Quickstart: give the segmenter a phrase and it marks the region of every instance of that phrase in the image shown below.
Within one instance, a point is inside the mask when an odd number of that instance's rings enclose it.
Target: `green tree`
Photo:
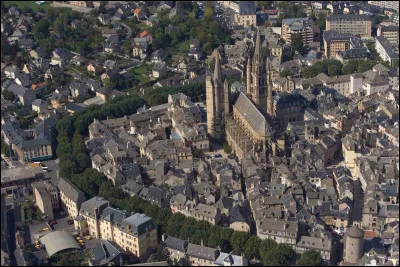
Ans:
[[[60,166],[60,168],[59,173],[61,177],[71,178],[73,174],[75,174],[77,171],[76,163],[75,162],[70,160],[65,160]]]
[[[330,65],[332,66],[328,66],[328,76],[336,76],[341,74],[341,70],[340,66],[336,65]]]
[[[321,266],[323,262],[323,260],[320,254],[320,252],[313,250],[308,250],[302,254],[300,259],[296,262],[296,266]]]
[[[248,259],[259,258],[260,258],[259,252],[259,248],[261,243],[261,239],[259,237],[255,236],[251,236],[247,241],[245,245],[245,248],[244,253]]]
[[[289,70],[285,70],[279,73],[280,78],[281,77],[286,77],[291,76],[294,74]]]
[[[13,92],[6,90],[5,89],[2,93],[2,94],[4,98],[5,99],[10,101],[14,99],[15,96]]]
[[[226,141],[224,144],[224,152],[228,154],[229,154],[233,151],[232,150],[228,143]]]
[[[303,51],[303,47],[304,45],[302,39],[301,34],[292,34],[291,36],[291,40],[292,40],[291,44],[293,51],[297,51],[300,55]]]
[[[278,244],[273,250],[269,250],[264,256],[263,261],[264,264],[270,266],[288,266],[293,264],[296,258],[296,254],[294,250],[288,245],[284,244]]]
[[[157,248],[155,252],[151,254],[147,260],[146,259],[146,263],[157,262],[165,261],[169,259],[168,254],[169,253],[168,250],[163,242],[157,247]]]
[[[237,231],[232,234],[230,241],[233,250],[233,254],[240,255],[245,252],[245,245],[250,236],[248,233],[244,232]]]
[[[83,152],[76,154],[76,161],[78,166],[78,170],[81,171],[85,170],[86,169],[91,167],[91,162],[90,158],[87,153],[81,153]]]
[[[266,259],[266,256],[268,252],[275,249],[277,245],[277,244],[274,240],[270,239],[265,239],[261,241],[259,248],[259,254],[262,260]]]

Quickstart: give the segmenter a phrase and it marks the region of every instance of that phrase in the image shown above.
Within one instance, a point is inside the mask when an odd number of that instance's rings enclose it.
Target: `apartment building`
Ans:
[[[397,10],[398,13],[399,11],[399,2],[397,1],[368,1],[368,4],[375,5],[385,9],[392,9]]]
[[[245,27],[253,26],[255,27],[257,26],[256,13],[256,7],[254,1],[239,1],[239,12],[234,14],[234,20],[237,25],[241,25]]]
[[[350,49],[350,40],[353,36],[353,34],[347,33],[341,33],[337,31],[331,30],[329,31],[325,31],[323,32],[324,54],[326,58],[332,58],[336,56],[336,53]]]
[[[109,205],[109,201],[106,200],[100,197],[96,196],[91,199],[86,201],[82,203],[79,213],[83,218],[86,221],[89,234],[94,237],[99,238],[100,238],[100,227],[99,222],[100,216],[104,209],[105,209],[110,206]]]
[[[37,161],[49,159],[53,158],[52,151],[51,142],[46,139],[42,138],[37,138],[39,139],[23,140],[17,144],[13,144],[12,147],[18,156],[19,160],[24,161]]]
[[[156,249],[158,245],[157,234],[157,229],[156,225],[153,220],[153,219],[144,214],[137,213],[123,220],[122,223],[118,224],[113,228],[114,232],[114,241],[120,246],[127,251],[129,251],[141,259],[145,258],[150,250]]]
[[[69,216],[73,218],[79,215],[79,210],[81,206],[81,205],[86,199],[83,192],[76,187],[69,179],[64,178],[60,178],[60,180],[58,186],[60,193],[61,204],[64,209],[69,215]]]
[[[375,39],[375,48],[377,52],[384,61],[388,61],[392,67],[395,60],[399,61],[399,51],[398,47],[393,47],[391,43],[383,36],[377,36]]]
[[[390,25],[381,23],[378,28],[377,31],[377,36],[383,36],[394,46],[399,46],[399,25],[393,24]]]
[[[257,222],[256,221],[257,231],[257,236],[264,240],[265,239],[272,239],[278,243],[282,243],[294,246],[297,242],[298,232],[298,221],[285,221],[279,220],[272,218],[265,218]]]
[[[50,181],[43,181],[32,184],[32,187],[34,191],[35,201],[38,207],[44,215],[45,214],[50,220],[54,219],[54,215],[53,210],[59,208],[59,196],[58,192],[57,187],[53,185]]]
[[[103,211],[100,216],[99,223],[100,234],[100,238],[113,241],[114,239],[114,228],[116,224],[121,224],[124,219],[128,217],[129,214],[125,211],[123,211],[110,207],[106,207]]]
[[[282,27],[281,25],[282,31],[282,38],[286,43],[290,45],[292,40],[292,35],[295,34],[300,34],[302,38],[303,45],[307,45],[314,41],[314,33],[316,33],[316,29],[314,23],[314,22],[311,18],[307,17],[304,18],[290,18],[282,20]]]
[[[302,236],[296,246],[295,251],[300,254],[304,253],[306,251],[310,250],[314,250],[320,252],[321,256],[324,261],[330,261],[331,257],[332,247],[332,240],[327,238],[320,237]]]
[[[189,211],[190,213],[190,217],[192,217],[196,219],[197,220],[204,220],[209,222],[214,225],[216,225],[220,222],[221,218],[221,214],[220,209],[215,207],[200,203],[196,207]]]
[[[370,37],[371,33],[372,23],[370,15],[362,15],[356,14],[348,15],[350,14],[343,15],[333,14],[326,18],[326,31],[334,30],[340,33],[348,33],[356,35],[360,35],[362,37]]]

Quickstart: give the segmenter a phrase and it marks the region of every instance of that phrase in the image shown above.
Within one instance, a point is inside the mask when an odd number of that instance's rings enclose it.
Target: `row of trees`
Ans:
[[[377,63],[377,62],[369,59],[351,60],[347,62],[343,65],[340,61],[336,60],[329,59],[317,63],[312,66],[307,67],[303,70],[302,75],[305,78],[310,78],[314,77],[320,73],[324,73],[329,76],[333,76],[345,74],[362,73],[366,71],[371,70]],[[282,78],[291,74],[286,71],[279,74]]]
[[[168,102],[168,95],[171,94],[183,93],[189,97],[194,101],[201,101],[205,99],[205,82],[201,82],[197,83],[189,84],[181,86],[158,87],[149,91],[149,92],[145,93],[144,98],[149,105],[152,106],[162,104]]]
[[[130,197],[125,194],[120,188],[114,187],[112,183],[109,181],[100,185],[99,196],[109,200],[113,206],[131,213],[144,213],[154,219],[158,228],[159,240],[161,237],[162,233],[185,240],[189,240],[189,242],[200,245],[202,242],[204,246],[216,248],[219,247],[222,251],[227,253],[231,252],[237,255],[244,255],[249,259],[260,259],[265,265],[280,266],[294,265],[296,258],[296,253],[290,246],[283,244],[278,244],[274,241],[270,239],[262,240],[258,237],[245,232],[235,231],[229,228],[213,225],[205,221],[197,221],[193,218],[187,217],[179,213],[172,214],[171,209],[163,209],[149,203],[137,196]],[[322,260],[318,252],[314,253],[310,256],[307,252],[306,258],[302,257],[301,263],[318,267]],[[155,253],[154,258],[159,259],[163,254],[161,249]]]

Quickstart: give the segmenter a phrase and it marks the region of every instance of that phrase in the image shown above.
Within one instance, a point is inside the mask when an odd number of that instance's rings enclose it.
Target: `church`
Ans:
[[[225,123],[226,140],[234,152],[240,160],[246,156],[251,155],[257,160],[261,161],[265,161],[272,146],[273,132],[273,127],[271,127],[271,117],[273,114],[273,106],[272,85],[269,61],[265,62],[262,54],[260,34],[258,30],[252,57],[248,59],[247,70],[247,78],[246,95],[241,91],[232,104],[232,113],[230,110],[230,94],[226,80],[222,80],[220,59],[220,55],[217,51],[215,61],[214,74],[207,75],[206,80],[207,119],[208,133],[213,135],[214,123],[218,122]]]

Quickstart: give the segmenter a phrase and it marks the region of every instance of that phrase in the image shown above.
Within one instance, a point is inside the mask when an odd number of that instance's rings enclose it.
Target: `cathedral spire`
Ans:
[[[255,46],[254,59],[257,63],[261,64],[262,60],[262,51],[261,44],[260,31],[261,30],[257,29],[256,40]]]
[[[216,50],[216,57],[214,71],[214,81],[215,83],[219,83],[222,82],[222,74],[220,62],[220,54],[218,50]]]
[[[273,108],[272,93],[272,89],[273,85],[272,84],[272,80],[271,75],[272,77],[271,68],[271,64],[268,58],[268,56],[266,61],[267,77],[268,81],[267,90],[268,90],[267,95],[267,112],[272,118],[273,114]]]
[[[246,87],[247,91],[247,94],[251,94],[251,60],[249,55],[247,65],[247,71],[246,75],[247,83]]]

